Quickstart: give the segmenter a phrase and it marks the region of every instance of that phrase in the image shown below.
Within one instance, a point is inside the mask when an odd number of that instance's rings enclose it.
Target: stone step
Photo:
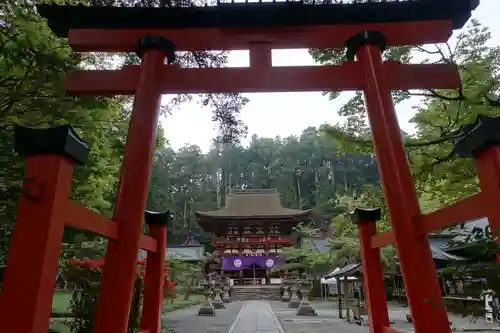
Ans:
[[[254,286],[256,287],[233,287],[232,298],[238,300],[280,300],[281,298],[280,289],[275,287],[260,287]]]
[[[277,301],[281,300],[281,297],[279,296],[275,296],[255,295],[250,295],[246,296],[240,295],[236,295],[238,296],[233,296],[233,300],[243,301],[250,300],[260,300]]]

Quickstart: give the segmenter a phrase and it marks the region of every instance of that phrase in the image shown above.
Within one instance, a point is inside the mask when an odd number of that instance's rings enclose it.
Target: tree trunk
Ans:
[[[184,225],[186,228],[187,224],[187,202],[186,193],[184,193],[184,202],[183,215]]]
[[[297,177],[296,181],[297,193],[297,205],[299,210],[302,209],[302,203],[301,190],[299,178]]]

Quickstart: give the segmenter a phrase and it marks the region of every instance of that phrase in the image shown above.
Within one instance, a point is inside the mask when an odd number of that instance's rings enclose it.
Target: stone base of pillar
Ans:
[[[209,304],[203,304],[200,308],[198,312],[198,315],[201,316],[215,316],[215,310],[213,306]]]
[[[290,296],[287,294],[285,294],[281,299],[282,302],[289,302],[290,300]]]
[[[214,308],[217,309],[221,309],[225,308],[225,306],[223,302],[219,299],[220,300],[213,300],[212,303]]]
[[[288,306],[290,308],[297,308],[299,307],[301,302],[298,298],[297,296],[293,296],[290,300]]]
[[[302,316],[317,316],[317,314],[312,306],[313,305],[309,302],[301,302],[297,310],[297,315]]]

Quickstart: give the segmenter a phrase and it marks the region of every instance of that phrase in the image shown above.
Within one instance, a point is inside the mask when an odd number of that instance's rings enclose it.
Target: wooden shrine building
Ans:
[[[227,197],[225,207],[219,210],[204,212],[196,212],[197,223],[205,231],[213,234],[213,242],[214,254],[218,256],[220,264],[216,269],[220,270],[220,274],[231,278],[235,284],[271,284],[278,275],[273,268],[283,260],[279,257],[282,247],[296,246],[296,241],[290,237],[294,227],[301,222],[307,222],[310,217],[311,210],[299,210],[283,208],[277,190],[269,189],[232,189]]]

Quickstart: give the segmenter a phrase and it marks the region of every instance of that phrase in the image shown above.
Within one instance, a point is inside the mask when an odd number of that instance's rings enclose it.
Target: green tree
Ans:
[[[412,122],[416,125],[416,134],[404,137],[409,159],[416,180],[417,190],[429,200],[434,202],[431,206],[436,207],[436,201],[442,205],[448,204],[478,191],[477,182],[472,161],[457,157],[453,149],[453,142],[460,133],[461,126],[470,123],[480,114],[494,116],[499,115],[499,46],[489,46],[491,38],[490,31],[476,20],[472,20],[457,37],[454,43],[414,47],[411,51],[424,57],[423,63],[457,63],[462,81],[458,89],[396,92],[395,103],[412,96],[423,99]],[[339,152],[371,153],[372,149],[370,134],[364,126],[346,126],[331,126],[326,131],[340,146]],[[365,120],[365,110],[363,104],[359,104],[359,109],[348,102],[341,110],[348,110],[359,124]],[[391,57],[390,51],[387,57]]]
[[[23,158],[16,155],[12,149],[12,132],[14,123],[38,127],[47,127],[69,123],[73,125],[82,138],[89,142],[92,149],[88,164],[84,167],[77,167],[71,197],[94,210],[106,213],[112,209],[111,193],[116,185],[118,177],[118,167],[123,147],[128,119],[123,110],[125,106],[121,98],[109,99],[99,98],[77,99],[66,96],[63,90],[63,73],[77,68],[80,58],[70,50],[64,41],[55,38],[44,22],[30,5],[22,1],[10,0],[2,4],[0,19],[3,23],[0,27],[0,102],[0,188],[0,216],[2,245],[0,257],[3,262],[16,209],[16,204],[22,177]],[[76,233],[70,229],[65,236],[66,240],[71,239]]]

